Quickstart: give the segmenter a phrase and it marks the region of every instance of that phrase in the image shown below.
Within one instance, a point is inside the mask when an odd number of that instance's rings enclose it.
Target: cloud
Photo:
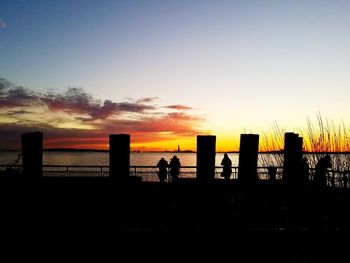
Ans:
[[[145,97],[147,98],[143,98],[136,100],[136,103],[150,103],[155,101],[159,99],[159,97]]]
[[[194,108],[187,106],[179,104],[175,104],[177,105],[171,105],[164,107],[166,108],[178,110],[190,110]]]
[[[19,86],[17,86],[12,89],[8,90],[7,95],[7,99],[10,101],[17,101],[28,102],[32,102],[40,99],[35,93],[29,90]]]
[[[10,82],[3,78],[0,78],[0,91],[6,90],[6,89],[10,88],[12,84]]]
[[[25,123],[21,122],[15,123],[0,123],[0,136],[5,140],[1,140],[0,149],[16,149],[20,148],[20,137],[22,133],[37,131],[43,132],[44,136],[44,148],[85,148],[104,149],[108,148],[109,134],[118,133],[126,133],[131,134],[133,143],[141,143],[164,142],[171,140],[175,140],[181,137],[193,137],[202,132],[198,128],[204,119],[198,117],[189,115],[182,113],[170,113],[160,117],[149,117],[138,120],[132,120],[118,119],[114,120],[110,119],[104,121],[96,126],[94,130],[78,129],[71,129],[55,127],[52,122],[45,123],[41,122],[37,123]]]
[[[49,109],[54,112],[61,111],[69,113],[89,114],[100,107],[100,101],[93,98],[91,94],[87,93],[81,88],[68,88],[63,94],[57,93],[44,94],[41,98],[42,101],[45,102]]]
[[[74,114],[75,113],[81,114],[85,114],[90,117],[85,120],[92,120],[105,119],[113,115],[117,115],[122,112],[141,113],[145,111],[156,109],[152,106],[147,105],[137,102],[139,103],[122,102],[118,103],[110,100],[105,100],[102,105],[99,100],[94,99],[91,94],[86,93],[83,89],[79,88],[70,88],[63,94],[51,94],[41,99],[47,104],[47,105],[51,111],[61,111]]]
[[[7,108],[23,106],[31,106],[35,104],[40,103],[40,96],[39,96],[33,92],[25,88],[20,86],[16,86],[4,79],[0,79],[0,109],[3,108]]]
[[[119,111],[139,112],[142,112],[146,110],[152,110],[156,109],[155,107],[142,104],[138,102],[139,103],[135,103],[121,102],[123,103],[119,103],[118,107]]]
[[[4,79],[0,79],[0,108],[10,108],[24,106],[31,106],[41,104],[47,106],[50,111],[55,112],[64,112],[73,115],[88,115],[84,118],[77,116],[77,119],[93,120],[105,119],[113,115],[118,115],[125,112],[136,113],[143,113],[143,112],[156,109],[155,107],[144,103],[153,101],[156,98],[146,98],[132,102],[114,102],[108,99],[101,103],[101,101],[95,98],[83,89],[74,87],[68,88],[65,92],[61,93],[48,92],[46,93],[36,93],[20,86],[16,86]]]
[[[13,115],[17,116],[19,115],[28,114],[32,114],[36,112],[24,110],[11,110],[6,113],[6,114],[10,116]]]
[[[0,21],[0,29],[5,28],[7,25],[1,18]]]
[[[18,146],[21,133],[37,130],[44,132],[45,147],[107,148],[108,144],[108,136],[112,133],[127,133],[132,135],[134,143],[159,142],[170,140],[175,140],[179,137],[194,136],[201,133],[201,126],[205,119],[185,111],[193,108],[179,104],[175,104],[164,107],[154,105],[158,97],[153,97],[117,102],[107,99],[103,101],[95,98],[82,88],[69,88],[62,92],[35,92],[27,88],[14,85],[5,79],[0,79],[0,135],[3,140],[0,148],[11,148]],[[169,109],[164,112],[164,108]]]
[[[4,100],[3,101],[0,97],[0,109],[3,108],[10,108],[24,106],[24,104],[19,102]]]
[[[104,141],[108,144],[108,134],[97,131],[93,131],[81,129],[65,129],[54,127],[52,125],[43,123],[35,124],[27,125],[29,124],[19,123],[8,124],[6,123],[0,123],[0,133],[2,137],[7,139],[5,140],[1,140],[0,145],[0,149],[20,149],[20,142],[21,134],[29,132],[40,131],[44,134],[44,148],[68,147],[75,148],[79,144],[83,142],[91,146],[85,148],[93,148],[98,141],[100,145]]]
[[[134,132],[152,133],[153,134],[160,133],[167,134],[196,135],[199,131],[200,124],[204,121],[201,117],[193,116],[183,113],[170,113],[160,116],[155,116],[147,117],[137,120],[110,120],[106,121],[101,124],[101,130],[108,130],[121,133],[133,131]]]

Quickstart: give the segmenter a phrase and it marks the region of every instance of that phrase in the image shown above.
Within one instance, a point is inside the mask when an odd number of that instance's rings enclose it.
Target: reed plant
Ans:
[[[259,159],[259,166],[268,167],[268,166],[283,167],[283,158],[284,140],[284,136],[285,130],[280,128],[277,122],[274,122],[271,127],[271,130],[268,132],[263,132],[262,140],[263,150],[259,152],[261,152]]]
[[[333,170],[342,171],[346,171],[350,170],[350,140],[349,136],[350,132],[348,127],[343,122],[336,124],[321,115],[322,114],[317,112],[316,121],[314,121],[308,117],[306,119],[306,127],[296,131],[303,139],[303,150],[304,154],[308,159],[311,168],[315,167],[319,159],[327,154],[330,155],[333,167]],[[284,135],[286,131],[278,126],[277,122],[274,122],[271,127],[271,131],[263,133],[262,140],[263,149],[260,151],[265,153],[264,154],[260,154],[259,165],[264,166],[283,166]],[[267,153],[274,153],[272,154],[265,154]]]
[[[342,171],[349,170],[350,166],[349,143],[349,129],[344,122],[337,124],[332,121],[325,118],[318,112],[315,123],[308,117],[306,118],[307,128],[298,132],[304,138],[303,147],[304,152],[309,153],[308,157],[311,167],[315,167],[319,159],[328,153],[330,155],[333,167],[333,170]]]

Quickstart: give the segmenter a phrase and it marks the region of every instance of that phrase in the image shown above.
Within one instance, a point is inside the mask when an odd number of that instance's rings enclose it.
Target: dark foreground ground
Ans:
[[[40,255],[42,250],[51,251],[51,257],[68,257],[72,251],[78,258],[94,256],[100,259],[107,255],[115,261],[126,262],[136,261],[191,262],[350,262],[350,230],[350,192],[345,189],[315,189],[310,186],[296,189],[291,189],[281,184],[260,183],[253,186],[245,187],[236,182],[225,183],[221,181],[209,183],[201,183],[193,181],[183,181],[171,184],[127,182],[114,181],[107,178],[42,178],[36,181],[26,181],[20,178],[0,178],[1,238],[11,247],[30,248],[31,254]]]

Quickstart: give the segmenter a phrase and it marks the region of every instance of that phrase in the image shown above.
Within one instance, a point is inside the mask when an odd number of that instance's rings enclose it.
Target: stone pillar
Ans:
[[[304,180],[303,175],[301,170],[302,158],[302,148],[303,140],[298,134],[289,132],[290,133],[285,133],[284,150],[284,162],[283,177],[283,181],[293,184],[301,182]]]
[[[116,178],[120,179],[129,177],[130,159],[130,134],[114,134],[109,136],[109,176],[112,178]]]
[[[255,134],[241,134],[240,141],[239,163],[238,172],[238,179],[245,183],[253,183],[258,179],[257,174],[258,153],[259,141],[259,135]]]
[[[196,162],[197,168],[197,178],[198,180],[207,181],[214,179],[215,175],[215,166],[216,144],[216,136],[210,135],[198,135],[197,138],[197,158]]]
[[[23,175],[27,178],[38,178],[42,176],[43,152],[43,134],[40,132],[31,132],[29,133],[21,134],[22,153]]]

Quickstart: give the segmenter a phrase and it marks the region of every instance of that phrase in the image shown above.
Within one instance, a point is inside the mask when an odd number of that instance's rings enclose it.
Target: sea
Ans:
[[[63,151],[43,151],[43,165],[54,165],[77,166],[109,166],[109,153],[105,151]],[[156,166],[158,162],[162,157],[169,162],[171,158],[175,155],[179,158],[182,166],[196,166],[196,152],[130,152],[130,166]],[[258,166],[271,166],[269,165],[279,166],[283,165],[283,153],[259,153],[258,158]],[[0,165],[22,164],[21,151],[8,151],[0,150]],[[344,163],[350,162],[350,153],[338,153],[336,154],[330,154],[334,163],[340,161]],[[320,153],[318,154],[305,154],[311,166],[311,168],[324,153]],[[239,153],[227,153],[232,162],[233,167],[238,166],[239,160]],[[221,166],[221,160],[223,159],[224,153],[218,152],[216,155],[216,166]]]
[[[43,151],[43,166],[68,166],[69,171],[64,167],[44,167],[43,174],[51,176],[108,176],[108,168],[99,168],[73,167],[76,166],[109,166],[109,152],[89,151]],[[175,155],[180,159],[181,166],[191,166],[191,168],[181,168],[180,177],[196,177],[196,153],[188,152],[130,152],[130,159],[131,173],[134,175],[141,176],[143,181],[158,181],[157,170],[156,165],[161,158],[163,158],[169,162],[171,158]],[[0,151],[0,170],[5,170],[8,165],[21,165],[22,161],[20,151]],[[236,153],[232,153],[228,155],[231,158],[233,166],[238,166],[238,161],[239,155]],[[216,153],[216,166],[221,166],[221,161],[223,157],[224,153]],[[132,166],[151,166],[154,168],[143,168],[141,167],[135,168]]]
[[[82,166],[109,166],[109,152],[87,151],[43,151],[43,165],[60,165],[73,166],[77,165]],[[131,152],[130,157],[130,166],[156,166],[158,162],[162,157],[169,162],[171,158],[175,155],[179,158],[182,166],[196,166],[196,153],[190,152]],[[0,165],[21,164],[20,151],[0,151]],[[239,153],[227,153],[232,162],[232,166],[238,166],[239,157]],[[224,153],[216,153],[216,166],[220,166],[221,160],[223,159]]]

